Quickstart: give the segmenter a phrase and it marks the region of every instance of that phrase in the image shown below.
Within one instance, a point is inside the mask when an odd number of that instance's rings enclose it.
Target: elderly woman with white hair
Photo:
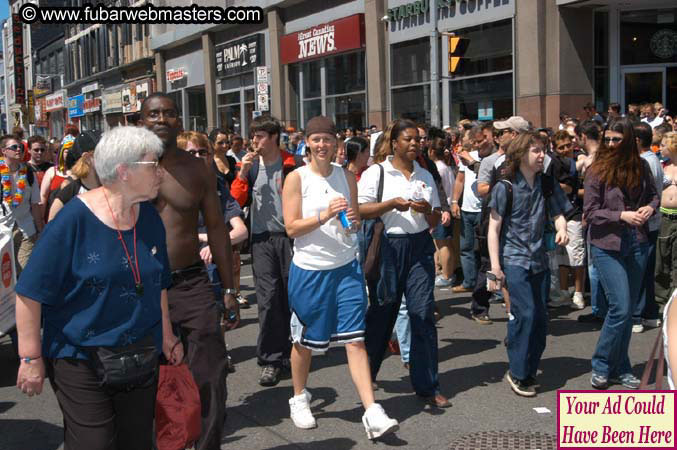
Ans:
[[[80,195],[68,203],[46,228],[17,284],[16,316],[20,362],[17,387],[30,396],[41,394],[46,371],[64,416],[65,449],[151,449],[157,378],[158,355],[161,351],[170,363],[179,364],[183,358],[183,347],[172,331],[169,315],[166,290],[171,282],[163,221],[150,201],[157,196],[162,174],[158,163],[164,149],[160,140],[152,131],[135,127],[117,127],[103,135],[94,152],[95,167],[102,186]],[[40,326],[42,319],[44,328],[41,339]]]

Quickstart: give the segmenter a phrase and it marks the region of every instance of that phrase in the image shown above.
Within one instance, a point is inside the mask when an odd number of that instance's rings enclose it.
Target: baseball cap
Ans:
[[[511,129],[515,131],[528,131],[530,127],[528,122],[523,117],[519,116],[510,116],[507,120],[503,121],[496,121],[493,123],[493,127],[500,130],[503,129]]]

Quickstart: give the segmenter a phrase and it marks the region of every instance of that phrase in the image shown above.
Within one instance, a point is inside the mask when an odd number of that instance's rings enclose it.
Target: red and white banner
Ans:
[[[1,276],[0,283],[0,336],[13,329],[15,325],[15,295],[16,273],[13,255],[13,242],[11,229],[2,226],[0,230],[0,272]]]
[[[285,35],[280,38],[280,58],[283,64],[288,64],[313,59],[364,47],[365,43],[364,28],[364,14],[357,14],[291,34]]]

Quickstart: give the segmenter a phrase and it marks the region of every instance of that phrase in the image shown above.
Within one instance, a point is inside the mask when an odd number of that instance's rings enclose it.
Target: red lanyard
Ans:
[[[141,281],[140,272],[138,264],[136,234],[136,218],[134,217],[133,237],[134,249],[134,258],[135,268],[130,256],[130,255],[114,214],[111,207],[104,188],[103,191],[107,204],[115,225],[118,234],[118,238],[121,242],[131,270],[135,284],[136,292],[138,296],[143,296],[143,284]]]

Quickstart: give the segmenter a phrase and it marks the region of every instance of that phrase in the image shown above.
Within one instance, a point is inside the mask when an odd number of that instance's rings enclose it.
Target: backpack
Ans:
[[[491,197],[491,191],[482,206],[481,216],[480,221],[475,230],[475,251],[479,252],[481,257],[489,258],[488,241],[488,233],[490,214],[489,204]],[[512,191],[512,183],[508,180],[501,177],[500,173],[504,167],[505,161],[494,171],[492,171],[492,178],[490,184],[490,190],[499,182],[504,184],[508,192],[506,217],[511,215],[513,198]],[[541,187],[543,195],[546,200],[553,195],[555,180],[551,173],[548,173],[548,167],[546,167],[541,177]],[[546,225],[546,233],[550,231]],[[546,203],[546,217],[547,215],[547,201]]]
[[[27,170],[26,176],[29,188],[31,188],[34,182],[34,172],[30,169],[32,168],[28,167]],[[4,193],[3,189],[0,189],[0,204],[2,205],[2,209],[3,215],[7,215],[7,211],[3,199],[4,201]]]

